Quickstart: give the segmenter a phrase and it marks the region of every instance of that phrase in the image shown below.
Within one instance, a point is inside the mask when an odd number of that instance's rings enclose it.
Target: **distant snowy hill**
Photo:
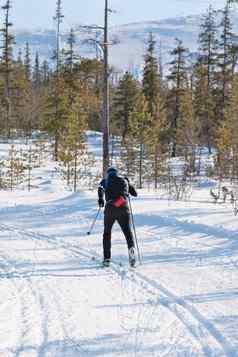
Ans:
[[[181,39],[186,47],[192,52],[196,52],[198,46],[197,41],[201,17],[199,16],[190,16],[186,17],[172,18],[159,21],[149,21],[116,26],[111,28],[111,40],[116,38],[117,44],[111,46],[110,50],[111,64],[120,70],[129,70],[137,74],[140,70],[143,60],[149,33],[153,31],[158,44],[157,48],[159,53],[161,48],[164,63],[168,63],[170,50],[174,47],[176,38]],[[15,48],[16,52],[25,47],[25,43],[29,41],[33,55],[37,50],[42,58],[51,58],[55,47],[55,32],[52,30],[41,30],[29,32],[29,31],[18,30],[15,34],[16,38],[16,44]],[[95,57],[95,46],[85,44],[85,39],[94,37],[94,34],[83,33],[76,29],[80,26],[75,26],[76,32],[76,48],[79,55],[84,56]],[[68,33],[62,33],[61,40],[61,46],[65,47],[67,44]],[[235,31],[238,31],[238,13],[233,13],[233,20]]]

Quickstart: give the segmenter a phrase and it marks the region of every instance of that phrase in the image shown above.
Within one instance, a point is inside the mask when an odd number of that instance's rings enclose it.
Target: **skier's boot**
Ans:
[[[105,267],[109,267],[111,262],[111,260],[109,259],[104,259],[102,264],[104,268]]]
[[[136,262],[135,251],[134,247],[131,247],[128,252],[129,256],[129,263],[131,267],[135,267]]]

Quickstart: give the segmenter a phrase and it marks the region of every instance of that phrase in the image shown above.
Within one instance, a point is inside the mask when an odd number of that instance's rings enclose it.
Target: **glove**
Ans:
[[[98,204],[100,208],[103,208],[104,206],[104,199],[103,198],[99,198],[98,200]]]
[[[137,197],[138,196],[137,192],[133,186],[131,185],[129,185],[129,191],[130,195],[135,196],[133,197]]]

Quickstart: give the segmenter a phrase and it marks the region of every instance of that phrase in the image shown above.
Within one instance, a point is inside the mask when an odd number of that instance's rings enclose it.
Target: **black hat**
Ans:
[[[116,168],[111,166],[111,168],[110,166],[107,170],[107,174],[110,174],[108,175],[112,174],[116,175],[118,172]]]

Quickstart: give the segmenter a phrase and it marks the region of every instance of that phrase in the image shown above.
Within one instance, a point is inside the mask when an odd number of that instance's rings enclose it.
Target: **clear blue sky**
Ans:
[[[111,25],[148,20],[158,20],[166,18],[201,13],[211,4],[216,8],[221,8],[226,0],[140,0],[109,0],[109,4],[112,9],[118,12],[111,15],[110,21]],[[12,19],[16,28],[35,28],[39,27],[48,28],[53,28],[53,22],[52,18],[55,14],[56,0],[12,0],[13,5],[12,14]],[[102,24],[103,20],[103,16],[104,0],[62,0],[63,12],[65,16],[64,27],[68,27],[75,23],[94,24]]]

